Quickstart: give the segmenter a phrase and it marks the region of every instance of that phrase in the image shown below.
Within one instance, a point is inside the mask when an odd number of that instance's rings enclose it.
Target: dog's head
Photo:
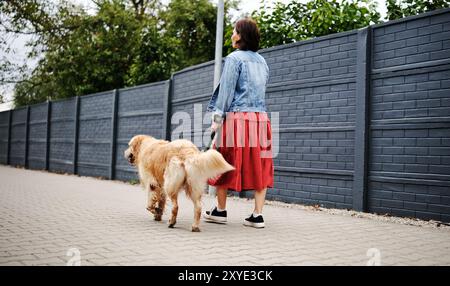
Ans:
[[[147,138],[151,138],[151,137],[144,135],[137,135],[132,138],[131,139],[128,144],[128,148],[124,151],[124,156],[131,165],[136,165],[136,161],[139,155],[139,154],[143,140]]]

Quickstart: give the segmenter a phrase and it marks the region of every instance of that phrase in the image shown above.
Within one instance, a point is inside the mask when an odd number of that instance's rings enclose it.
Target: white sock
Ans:
[[[255,218],[263,214],[261,213],[259,213],[253,212],[253,217],[255,217]]]
[[[227,209],[221,209],[218,207],[217,206],[217,211],[220,212],[222,212],[226,210]]]

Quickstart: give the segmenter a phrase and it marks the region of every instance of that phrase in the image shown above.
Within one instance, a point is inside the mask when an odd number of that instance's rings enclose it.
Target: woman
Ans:
[[[210,129],[218,132],[215,146],[228,162],[237,169],[224,174],[213,180],[208,180],[209,184],[216,187],[217,199],[217,205],[210,211],[206,211],[203,215],[207,220],[221,223],[225,223],[227,219],[226,205],[227,193],[228,189],[236,191],[255,190],[255,206],[252,214],[244,220],[244,225],[259,228],[264,227],[264,220],[262,214],[267,188],[273,186],[273,179],[274,173],[270,142],[271,138],[271,126],[266,114],[265,97],[266,85],[268,81],[269,71],[267,64],[263,57],[257,53],[259,47],[260,35],[256,24],[252,19],[247,18],[237,21],[231,38],[233,47],[238,49],[226,57],[220,82],[209,103],[208,110],[213,111],[213,121]]]

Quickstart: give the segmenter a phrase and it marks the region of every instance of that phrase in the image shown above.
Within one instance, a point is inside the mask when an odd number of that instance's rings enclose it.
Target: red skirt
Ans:
[[[266,113],[250,112],[229,112],[222,127],[218,132],[214,146],[223,156],[227,162],[235,167],[235,170],[223,174],[213,179],[208,180],[209,185],[232,190],[239,192],[249,190],[260,190],[266,188],[273,188],[274,172],[272,153],[272,142],[271,125]]]

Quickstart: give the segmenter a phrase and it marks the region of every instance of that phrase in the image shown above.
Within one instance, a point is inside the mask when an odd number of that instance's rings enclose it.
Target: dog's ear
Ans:
[[[129,147],[131,148],[133,154],[135,155],[139,152],[141,144],[145,137],[145,135],[136,135],[131,139],[129,143]]]

